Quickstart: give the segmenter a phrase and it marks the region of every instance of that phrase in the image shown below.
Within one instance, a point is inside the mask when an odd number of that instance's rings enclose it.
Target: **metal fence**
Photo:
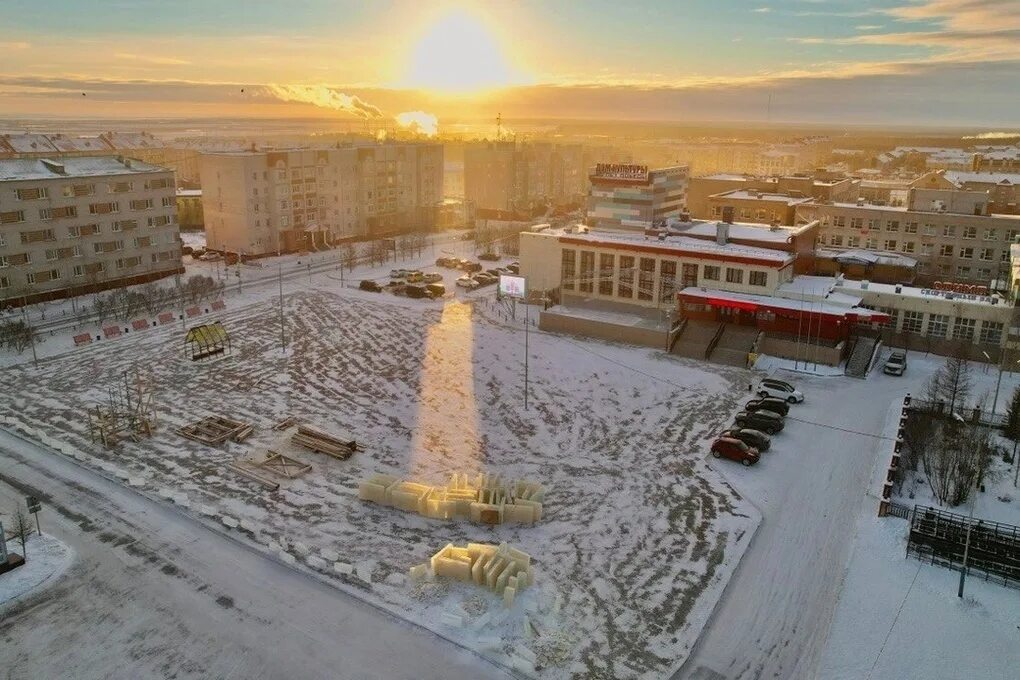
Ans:
[[[968,422],[975,423],[996,428],[1005,428],[1007,417],[1005,413],[992,412],[975,408],[960,408],[950,409],[950,405],[944,402],[934,402],[913,398],[907,408],[912,411],[934,413],[948,416],[955,412]]]
[[[1020,527],[961,515],[926,506],[915,506],[911,513],[907,555],[956,570],[966,569],[968,573],[976,572],[986,580],[1020,588]]]

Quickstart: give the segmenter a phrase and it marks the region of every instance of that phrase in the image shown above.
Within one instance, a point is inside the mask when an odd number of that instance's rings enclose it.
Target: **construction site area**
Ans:
[[[519,319],[503,318],[479,297],[426,306],[341,288],[291,292],[280,303],[269,295],[221,313],[215,333],[168,326],[46,358],[38,367],[14,366],[5,373],[10,398],[0,404],[0,424],[204,522],[402,618],[414,622],[524,676],[550,678],[666,678],[684,663],[761,518],[704,459],[708,440],[725,425],[746,390],[746,371],[724,366],[701,366],[661,352],[531,331],[528,406],[524,402],[524,335]],[[285,318],[285,348],[281,348],[280,317]]]

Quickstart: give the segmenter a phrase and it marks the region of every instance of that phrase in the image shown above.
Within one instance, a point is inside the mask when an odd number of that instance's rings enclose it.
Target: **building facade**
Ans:
[[[69,157],[56,160],[31,158],[0,160],[0,298],[7,304],[16,305],[149,281],[183,272],[173,171],[142,162],[118,157]]]
[[[709,196],[709,217],[715,219],[722,218],[725,208],[731,208],[736,219],[747,222],[757,222],[790,226],[795,224],[797,207],[812,201],[811,197],[804,197],[799,191],[795,194],[749,190],[733,190]]]
[[[346,238],[383,236],[434,227],[443,199],[443,150],[441,144],[388,143],[334,148],[202,154],[203,191],[202,200],[208,248],[251,255],[319,249]]]
[[[530,212],[535,206],[568,204],[580,201],[586,189],[585,162],[585,148],[579,144],[554,144],[545,142],[517,143],[513,141],[485,141],[467,144],[464,148],[463,179],[463,193],[466,200],[479,210],[514,212]]]
[[[686,207],[689,172],[687,166],[680,166],[651,170],[642,165],[599,163],[591,174],[586,223],[597,229],[644,230],[673,218],[679,218]]]

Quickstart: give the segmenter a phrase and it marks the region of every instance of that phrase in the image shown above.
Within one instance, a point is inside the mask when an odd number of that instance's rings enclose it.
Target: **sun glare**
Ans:
[[[514,73],[501,50],[498,40],[479,19],[464,11],[456,11],[445,15],[429,28],[412,50],[404,85],[408,87],[446,93],[465,93],[507,86],[515,81]]]

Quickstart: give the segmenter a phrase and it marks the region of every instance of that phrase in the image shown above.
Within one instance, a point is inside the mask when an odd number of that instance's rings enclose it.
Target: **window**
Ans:
[[[1004,249],[1006,250],[1001,251],[1000,257],[1000,261],[1005,263],[1010,261],[1010,253],[1009,249]]]
[[[878,250],[878,241],[876,237],[872,237],[867,239],[866,244],[866,248],[869,250]]]
[[[973,341],[974,339],[976,320],[959,317],[954,319],[952,337],[955,340]]]
[[[845,216],[833,216],[833,226],[841,228],[845,227],[846,222],[845,221]]]
[[[887,231],[891,232],[895,232],[899,231],[900,224],[898,220],[891,220],[887,222],[886,227]]]
[[[935,236],[937,232],[936,227],[933,223],[926,223],[924,226],[923,236]]]
[[[32,200],[48,198],[48,189],[43,187],[38,187],[36,188],[32,188],[16,189],[16,193],[18,200]]]
[[[852,217],[850,221],[850,229],[859,229],[863,228],[863,218],[857,217]]]
[[[847,245],[852,248],[859,247],[860,243],[860,237],[855,235],[853,236],[849,236],[847,240]]]
[[[174,201],[173,197],[163,197],[161,203],[163,208],[168,208],[174,206]]]
[[[6,246],[6,241],[3,234],[1,232],[0,235],[0,247],[2,247]]]
[[[1001,342],[1004,324],[1000,322],[983,321],[980,332],[980,343],[999,345]]]
[[[580,261],[579,292],[589,293],[593,292],[594,267],[595,255],[593,251],[582,251]]]
[[[943,237],[955,237],[955,225],[947,225],[949,224],[943,226]]]
[[[53,229],[42,229],[25,232],[20,232],[21,243],[25,244],[46,241],[51,241],[55,240]]]
[[[75,184],[73,185],[65,185],[62,190],[63,196],[68,197],[81,197],[94,195],[95,189],[93,184]]]
[[[869,231],[870,230],[879,231],[881,230],[881,220],[876,218],[872,218],[867,221]]]
[[[0,224],[7,224],[23,222],[24,220],[24,212],[20,210],[16,211],[0,212]]]
[[[677,262],[664,260],[660,262],[659,291],[659,297],[661,302],[671,302],[677,290],[676,279],[676,270]]]
[[[147,223],[149,227],[155,227],[164,226],[171,223],[170,216],[154,216],[148,218]]]
[[[705,280],[716,281],[720,280],[720,266],[705,265],[703,268],[703,277]]]
[[[39,218],[45,220],[58,219],[77,216],[77,206],[63,206],[65,207],[49,208],[43,208],[39,210]]]
[[[111,231],[115,233],[118,232],[122,231],[121,222],[119,221],[114,221],[111,225]]]
[[[992,278],[992,270],[989,268],[979,268],[977,271],[977,275],[978,279],[988,281]]]
[[[911,234],[916,234],[918,231],[918,222],[906,222],[904,225],[904,233]]]
[[[763,271],[751,271],[749,274],[749,284],[753,286],[759,286],[763,287],[767,286],[767,272]]]
[[[953,257],[953,246],[950,244],[943,244],[940,248],[940,253],[939,251],[940,256],[947,257]]]
[[[902,332],[920,334],[923,326],[923,312],[905,310],[903,314]]]
[[[31,272],[26,275],[26,279],[27,283],[31,285],[36,283],[36,274]]]
[[[743,280],[743,270],[731,267],[727,267],[726,272],[726,279],[727,283],[742,284]]]
[[[893,239],[884,240],[883,249],[887,251],[895,251],[897,247],[897,241]]]
[[[980,252],[980,259],[988,261],[991,261],[995,259],[995,250],[992,248],[983,248]]]
[[[115,202],[107,202],[105,203],[96,203],[90,204],[90,214],[104,214],[116,212],[119,212],[119,203]]]
[[[973,259],[974,251],[973,247],[962,247],[959,253],[959,257],[965,259]]]
[[[561,284],[564,289],[573,290],[575,286],[574,280],[576,276],[575,261],[576,255],[576,251],[567,249],[563,249],[561,257]]]
[[[81,265],[74,265],[73,270],[73,277],[84,277],[84,267]]]
[[[634,257],[630,256],[620,256],[619,261],[620,273],[619,271],[618,297],[632,298],[633,294],[634,270]]]
[[[935,314],[930,314],[928,322],[927,335],[934,338],[945,338],[947,334],[949,317],[947,315]]]
[[[977,236],[977,231],[976,227],[971,226],[967,226],[962,228],[962,237],[965,239],[975,239]]]
[[[604,253],[599,255],[598,283],[598,292],[602,295],[613,295],[615,255]]]
[[[108,193],[126,193],[133,190],[133,182],[127,181],[115,182],[108,184]]]
[[[640,266],[638,288],[638,299],[648,301],[653,300],[653,292],[656,264],[656,259],[652,258],[640,258]]]
[[[928,257],[930,257],[932,253],[932,247],[933,247],[931,243],[921,243],[921,255]]]
[[[997,229],[984,229],[984,240],[997,240]]]
[[[0,256],[0,268],[5,268],[9,266],[8,258],[5,256]]]
[[[842,235],[834,235],[832,238],[832,246],[843,246],[843,239]]]
[[[4,289],[10,287],[10,281],[8,277],[4,276],[0,276],[0,289]]]
[[[130,201],[130,208],[133,210],[144,210],[153,208],[153,201],[150,197],[150,199],[138,199]]]
[[[957,277],[963,279],[970,279],[972,275],[971,267],[967,266],[958,266],[957,269]]]
[[[911,254],[915,252],[915,242],[911,241],[906,241],[902,243],[902,249],[901,247],[902,252],[906,253]]]
[[[49,261],[58,260],[58,254],[56,249],[47,249],[45,252],[45,259]]]
[[[164,189],[173,187],[173,180],[166,178],[148,180],[145,184],[145,189],[149,190],[156,189]]]

